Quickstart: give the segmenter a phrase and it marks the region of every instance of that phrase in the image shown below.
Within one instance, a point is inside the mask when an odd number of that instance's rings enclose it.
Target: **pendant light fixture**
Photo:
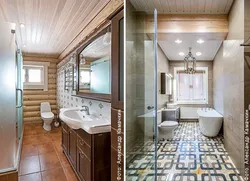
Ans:
[[[184,70],[186,74],[194,74],[196,70],[196,58],[192,55],[191,51],[191,47],[189,47],[189,51],[188,55],[185,56],[184,61]]]

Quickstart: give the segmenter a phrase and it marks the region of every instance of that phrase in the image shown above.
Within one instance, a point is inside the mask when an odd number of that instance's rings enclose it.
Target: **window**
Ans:
[[[81,83],[85,83],[90,84],[90,70],[81,70],[80,77],[80,79]]]
[[[203,68],[200,67],[196,72],[195,74],[187,74],[183,71],[184,70],[179,68],[175,68],[176,89],[175,90],[175,100],[177,103],[184,104],[207,104],[208,102],[208,84],[207,67],[203,67]]]
[[[86,66],[80,69],[80,89],[90,90],[90,84],[91,74],[90,67],[88,65],[84,65]]]
[[[48,83],[47,85],[48,79],[47,81],[48,67],[49,63],[47,62],[24,62],[22,76],[23,83],[24,85],[24,89],[42,89],[46,91],[48,90]]]
[[[24,84],[29,85],[44,85],[44,67],[42,66],[24,66],[23,69],[23,80]]]

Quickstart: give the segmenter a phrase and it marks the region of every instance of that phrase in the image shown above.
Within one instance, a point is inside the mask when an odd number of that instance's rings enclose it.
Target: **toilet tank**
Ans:
[[[157,125],[161,124],[162,120],[162,112],[163,111],[159,110],[157,112]]]

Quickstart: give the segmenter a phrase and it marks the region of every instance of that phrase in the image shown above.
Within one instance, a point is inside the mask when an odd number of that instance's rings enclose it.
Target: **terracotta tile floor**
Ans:
[[[78,181],[78,180],[66,157],[62,151],[61,144],[61,128],[52,128],[52,131],[48,132],[43,129],[42,124],[27,124],[24,128],[24,134],[23,143],[19,173],[19,181]]]

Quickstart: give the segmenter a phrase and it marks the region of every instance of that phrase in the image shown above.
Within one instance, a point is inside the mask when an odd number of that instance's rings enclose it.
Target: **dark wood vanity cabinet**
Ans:
[[[111,150],[110,146],[111,144],[111,140],[110,133],[89,134],[82,129],[76,130],[70,128],[64,123],[62,123],[62,145],[63,151],[70,162],[80,181],[111,181]]]
[[[76,162],[77,162],[76,158],[77,154],[77,135],[75,131],[71,129],[70,129],[68,133],[68,157],[74,167],[76,167]]]

